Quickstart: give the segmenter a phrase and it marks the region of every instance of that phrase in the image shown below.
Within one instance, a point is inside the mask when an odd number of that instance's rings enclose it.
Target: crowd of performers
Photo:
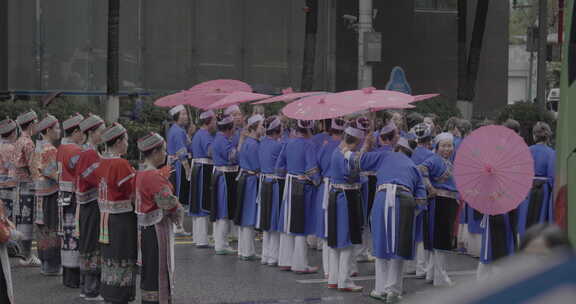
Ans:
[[[213,248],[216,255],[236,255],[244,261],[259,260],[261,264],[300,274],[323,272],[328,281],[327,288],[350,292],[362,291],[350,278],[358,274],[357,261],[374,259],[376,282],[371,297],[392,303],[402,297],[404,275],[409,272],[438,286],[449,286],[454,284],[445,269],[449,251],[464,251],[479,258],[478,277],[489,277],[494,260],[513,254],[527,228],[538,223],[551,221],[553,216],[552,196],[555,153],[549,146],[552,130],[543,122],[533,127],[534,145],[530,147],[535,163],[536,178],[529,196],[516,210],[498,216],[486,216],[469,207],[459,196],[452,175],[454,156],[462,139],[473,129],[468,121],[452,117],[441,132],[434,117],[394,112],[382,121],[374,121],[362,116],[321,121],[290,121],[281,115],[266,117],[255,113],[246,119],[238,106],[231,106],[218,115],[211,111],[200,113],[198,128],[190,128],[190,119],[184,106],[177,106],[168,111],[173,123],[165,137],[153,132],[136,141],[142,157],[136,170],[123,156],[127,154],[129,134],[118,122],[108,126],[96,115],[74,115],[61,122],[50,114],[40,120],[34,110],[0,122],[0,193],[6,217],[15,223],[21,255],[20,266],[40,266],[40,273],[47,276],[62,275],[65,287],[80,288],[80,296],[88,300],[127,303],[136,297],[136,276],[140,274],[142,303],[171,303],[173,299],[174,245],[175,230],[182,232],[185,212],[191,217],[195,248]],[[0,294],[0,302],[7,303],[13,299],[6,245],[0,245],[0,282],[7,286]],[[308,251],[311,246],[322,251],[322,266],[309,264]],[[262,232],[262,252],[256,252],[255,239]],[[33,239],[37,244],[38,257],[31,251]],[[517,123],[509,120],[505,126],[518,129]],[[234,237],[238,239],[237,250],[229,242]]]

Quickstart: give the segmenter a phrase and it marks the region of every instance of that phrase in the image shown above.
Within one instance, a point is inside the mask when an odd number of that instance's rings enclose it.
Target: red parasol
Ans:
[[[454,176],[457,187],[464,200],[473,208],[482,213],[490,215],[503,214],[516,208],[525,198],[532,186],[534,174],[534,162],[528,147],[522,138],[510,129],[500,126],[486,126],[475,131],[465,138],[459,147],[455,160]]]
[[[326,92],[294,92],[292,88],[288,88],[283,90],[282,91],[282,95],[276,96],[257,102],[253,103],[254,105],[261,104],[266,104],[278,102],[282,101],[287,102],[285,101],[290,101],[301,98],[313,95],[324,94],[326,94]]]

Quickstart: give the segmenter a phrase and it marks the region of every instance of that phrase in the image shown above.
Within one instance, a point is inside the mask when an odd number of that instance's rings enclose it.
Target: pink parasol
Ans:
[[[318,120],[335,118],[351,114],[359,111],[357,107],[349,105],[331,104],[327,102],[327,98],[334,94],[326,94],[322,95],[318,95],[306,97],[289,104],[282,109],[282,113],[289,118],[303,120]]]
[[[417,95],[412,97],[414,97],[414,101],[412,102],[417,102],[430,99],[433,98],[437,97],[441,94],[425,94],[423,95]]]
[[[525,198],[532,186],[534,174],[534,162],[528,147],[522,138],[510,129],[500,126],[486,126],[475,131],[465,138],[459,147],[455,161],[454,176],[457,187],[463,199],[473,208],[482,213],[490,215],[503,214],[516,208]]]
[[[229,93],[215,103],[199,106],[205,109],[218,109],[225,108],[232,105],[259,100],[271,97],[270,95],[245,92],[236,91],[236,92]]]
[[[252,92],[251,86],[241,81],[228,79],[217,79],[219,80],[214,80],[203,82],[194,86],[187,91],[194,93],[202,94],[225,93],[230,93],[238,91],[243,92]]]
[[[313,95],[324,94],[326,94],[326,92],[294,92],[292,88],[288,88],[283,90],[282,91],[282,95],[276,96],[275,96],[258,102],[252,103],[256,105],[259,104],[266,104],[284,101],[290,101],[301,98]]]
[[[371,87],[360,90],[346,91],[328,96],[326,102],[331,104],[352,105],[359,108],[366,109],[401,107],[414,101],[414,97],[410,95],[396,91],[378,90],[372,87]]]
[[[160,98],[154,103],[156,106],[167,107],[171,107],[184,104],[190,105],[199,108],[203,108],[227,96],[226,94],[239,91],[242,92],[252,92],[252,88],[247,84],[241,81],[225,79],[218,79],[204,82],[194,86],[190,89]]]
[[[165,96],[159,99],[154,102],[154,105],[162,107],[171,107],[183,104],[187,103],[186,102],[187,98],[189,98],[189,94],[188,91],[182,91],[177,93]]]

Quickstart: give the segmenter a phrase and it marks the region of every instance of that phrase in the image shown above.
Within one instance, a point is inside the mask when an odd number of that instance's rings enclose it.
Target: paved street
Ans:
[[[236,256],[215,256],[212,249],[196,249],[189,238],[178,238],[175,257],[176,265],[176,296],[175,303],[181,304],[196,303],[260,303],[264,304],[287,303],[380,303],[368,297],[369,292],[374,288],[373,263],[360,264],[360,276],[354,280],[366,289],[361,293],[351,294],[330,290],[324,287],[326,283],[321,274],[299,275],[266,266],[261,266],[259,262],[240,261]],[[25,268],[13,267],[14,284],[17,303],[36,304],[34,303],[50,304],[89,303],[80,299],[78,291],[64,287],[61,283],[61,277],[42,277],[38,268]],[[477,260],[464,255],[454,254],[449,259],[448,271],[457,284],[473,278]],[[404,303],[410,303],[410,296],[439,292],[443,288],[437,288],[418,279],[408,278],[405,282],[406,295]],[[321,252],[314,250],[309,250],[311,265],[321,265]],[[262,242],[257,242],[257,247],[260,248]]]

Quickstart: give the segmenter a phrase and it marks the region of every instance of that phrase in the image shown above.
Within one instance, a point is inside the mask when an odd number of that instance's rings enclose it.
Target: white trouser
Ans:
[[[307,243],[309,247],[315,249],[319,248],[318,242],[319,244],[320,239],[318,238],[314,235],[310,235],[305,239],[307,239]]]
[[[386,285],[388,270],[388,265],[389,267],[387,260],[377,258],[375,261],[375,291],[380,295],[384,295],[386,292],[385,284]]]
[[[476,275],[478,281],[486,281],[497,275],[501,272],[501,268],[493,264],[484,264],[480,262],[479,262]]]
[[[423,242],[419,242],[418,244],[417,242],[416,263],[416,274],[417,276],[421,276],[426,275],[429,269],[429,259],[430,251],[426,250],[424,246]]]
[[[238,226],[232,221],[230,221],[230,230],[229,235],[237,239],[238,239],[239,233],[239,226]]]
[[[434,276],[435,266],[434,268],[435,261],[435,257],[434,250],[430,251],[429,251],[427,264],[426,269],[426,280],[428,281],[432,281],[434,280]]]
[[[405,261],[401,259],[392,259],[387,261],[388,265],[387,270],[388,270],[387,279],[385,283],[384,287],[387,293],[393,293],[398,295],[402,295],[403,289],[403,282],[404,274],[403,272],[405,264]]]
[[[376,279],[375,284],[375,290],[378,294],[383,295],[387,293],[392,293],[396,294],[401,295],[403,291],[403,280],[404,276],[403,272],[404,268],[404,260],[398,259],[393,259],[389,260],[383,259],[376,259],[375,266],[375,275]]]
[[[351,279],[351,265],[353,264],[354,250],[353,245],[348,247],[339,249],[330,248],[330,259],[329,257],[330,265],[330,269],[329,273],[328,284],[337,284],[338,288],[347,288],[355,286]]]
[[[467,238],[467,243],[466,245],[468,254],[475,257],[479,257],[480,255],[482,239],[482,234],[480,234],[468,233]]]
[[[449,286],[453,284],[447,273],[446,269],[446,265],[447,253],[441,250],[434,250],[434,273],[433,282],[434,286]]]
[[[291,267],[292,263],[294,248],[294,236],[290,235],[286,233],[281,233],[280,240],[279,251],[279,255],[278,266],[283,267]]]
[[[267,233],[266,230],[263,234],[262,257],[262,264],[273,264],[278,263],[279,247],[280,237],[280,233],[272,231]]]
[[[238,242],[239,246],[238,253],[241,257],[250,257],[255,255],[255,248],[254,231],[254,227],[239,227],[239,238]]]
[[[404,263],[404,268],[403,272],[408,274],[412,274],[416,272],[416,260],[409,260]]]
[[[205,246],[209,244],[208,237],[208,218],[207,216],[197,217],[199,216],[194,216],[192,220],[193,220],[193,240],[196,246]]]
[[[229,225],[230,221],[226,219],[220,219],[213,223],[213,231],[215,243],[215,251],[222,251],[230,248],[229,243],[228,237],[229,231]]]
[[[327,241],[328,240],[322,239],[322,258],[323,272],[325,276],[328,276],[330,271],[330,248]]]
[[[291,264],[292,271],[305,271],[309,269],[308,259],[307,252],[308,250],[307,245],[306,236],[294,236],[294,249],[292,259],[292,266]]]

